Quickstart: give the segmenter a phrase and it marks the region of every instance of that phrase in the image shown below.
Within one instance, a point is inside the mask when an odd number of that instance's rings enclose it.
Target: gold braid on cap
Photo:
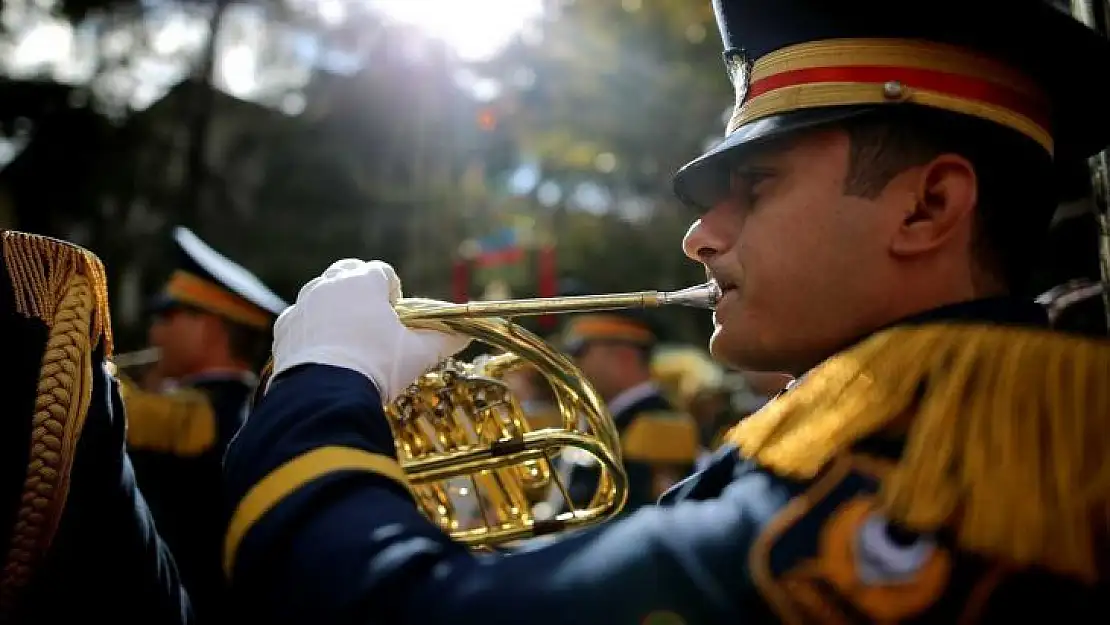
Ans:
[[[3,256],[11,278],[16,313],[41,320],[48,327],[48,337],[41,363],[31,428],[29,459],[20,504],[0,573],[0,622],[9,619],[21,590],[28,584],[36,566],[45,555],[58,528],[65,505],[76,448],[91,399],[93,385],[92,354],[103,340],[106,356],[112,348],[105,273],[101,261],[89,251],[61,241],[20,232],[4,231],[2,235]]]
[[[1087,581],[1098,579],[1100,544],[1104,546],[1110,509],[1110,454],[1105,453],[1110,430],[1110,342],[1038,330],[996,326],[940,324],[889,329],[825,361],[789,390],[729,432],[728,440],[738,445],[742,454],[775,473],[797,479],[812,479],[836,457],[850,454],[853,444],[875,434],[892,434],[906,440],[900,460],[881,485],[880,497],[885,515],[910,529],[923,532],[951,529],[960,548],[1020,566],[1037,565]]]
[[[1054,150],[1050,99],[1035,81],[1014,67],[973,50],[928,41],[880,38],[876,39],[836,39],[807,42],[779,49],[750,63],[741,55],[728,59],[736,98],[735,108],[725,130],[728,135],[744,125],[775,114],[821,107],[910,103],[980,118],[1004,126],[1031,138],[1051,156]]]

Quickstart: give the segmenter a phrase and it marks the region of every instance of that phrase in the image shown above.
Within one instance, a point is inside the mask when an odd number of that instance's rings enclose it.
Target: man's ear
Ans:
[[[911,256],[929,252],[949,242],[953,236],[970,231],[978,198],[978,181],[973,165],[966,159],[956,154],[942,154],[924,165],[913,169],[916,180],[914,187],[915,203],[905,215],[891,243],[891,253],[902,256]]]

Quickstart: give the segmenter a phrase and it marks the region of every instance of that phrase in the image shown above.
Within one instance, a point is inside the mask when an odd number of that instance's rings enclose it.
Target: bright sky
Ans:
[[[469,60],[488,58],[497,52],[532,21],[541,16],[543,12],[542,0],[371,0],[370,4],[396,20],[417,26],[431,35],[444,41],[462,57]]]
[[[494,55],[543,13],[543,0],[364,0],[394,20],[412,25],[445,42],[466,60],[479,60]],[[19,32],[4,60],[5,70],[16,75],[48,68],[60,79],[80,80],[93,68],[70,26],[27,9],[25,0],[5,7],[5,16]],[[217,81],[233,95],[248,97],[259,87],[258,56],[263,28],[259,17],[247,11],[234,11],[226,25],[239,27],[237,36],[224,44],[217,70]],[[179,50],[200,47],[205,33],[204,24],[178,15],[169,15],[157,21],[152,33],[155,52],[166,55]],[[152,86],[137,99],[146,100],[158,97],[161,90],[178,80],[184,68],[144,60],[140,79]],[[315,7],[324,21],[341,21],[346,15],[346,0],[301,0]],[[140,108],[148,102],[135,102]]]

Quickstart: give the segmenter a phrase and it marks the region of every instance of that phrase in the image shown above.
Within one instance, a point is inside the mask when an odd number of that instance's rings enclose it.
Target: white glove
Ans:
[[[466,347],[470,341],[469,337],[424,330],[411,330],[401,323],[392,305],[402,296],[400,281],[392,267],[381,261],[364,262],[356,259],[344,259],[334,263],[325,272],[302,287],[295,303],[281,314],[275,323],[273,353],[273,378],[290,368],[309,363],[331,365],[359,372],[375,385],[384,401],[391,401],[429,368]]]

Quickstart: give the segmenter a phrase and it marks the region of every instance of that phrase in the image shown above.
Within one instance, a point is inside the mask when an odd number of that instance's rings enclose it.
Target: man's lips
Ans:
[[[737,288],[737,283],[733,281],[725,279],[714,277],[713,279],[722,295]]]
[[[736,277],[731,275],[731,272],[725,272],[706,264],[707,265],[703,265],[707,279],[715,282],[722,291],[736,288],[739,281]]]
[[[715,325],[719,325],[720,321],[717,315],[722,309],[727,307],[735,299],[737,291],[737,283],[719,278],[713,278],[719,291],[719,295],[713,316]]]

